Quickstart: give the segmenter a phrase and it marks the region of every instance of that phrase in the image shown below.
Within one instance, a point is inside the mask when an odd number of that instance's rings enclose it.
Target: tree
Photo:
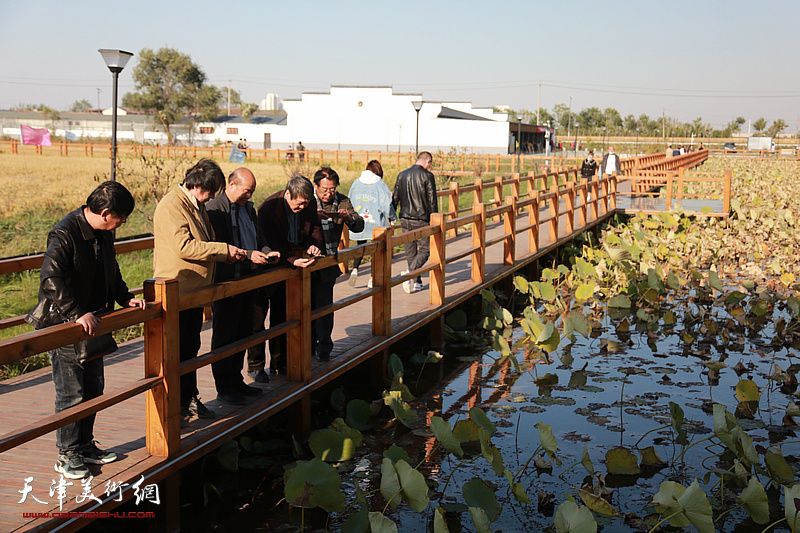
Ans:
[[[191,59],[188,55],[171,48],[163,47],[156,52],[147,48],[141,50],[138,56],[138,62],[133,72],[136,92],[128,93],[123,97],[123,105],[155,114],[157,120],[164,128],[171,144],[173,137],[170,127],[192,112],[205,121],[217,116],[220,91],[212,85],[205,85],[206,75]]]
[[[74,112],[89,112],[92,108],[91,104],[86,98],[81,100],[77,100],[73,102],[70,106],[69,111]]]
[[[758,119],[753,123],[753,128],[760,134],[766,129],[767,125],[767,121],[762,117]]]
[[[784,131],[788,126],[783,119],[778,119],[772,122],[774,123],[770,127],[768,131],[768,136],[772,137],[776,137]]]

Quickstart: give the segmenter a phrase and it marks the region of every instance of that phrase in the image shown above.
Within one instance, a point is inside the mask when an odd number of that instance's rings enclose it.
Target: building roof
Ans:
[[[468,113],[450,108],[442,105],[440,113],[436,116],[439,118],[444,118],[464,120],[468,120],[491,121],[491,119]]]

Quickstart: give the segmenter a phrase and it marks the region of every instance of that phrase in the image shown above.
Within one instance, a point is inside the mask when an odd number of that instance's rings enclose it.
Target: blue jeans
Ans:
[[[52,367],[53,380],[56,392],[55,411],[57,413],[74,406],[102,395],[104,387],[104,374],[103,357],[98,357],[82,363],[78,361],[75,345],[68,345],[48,352]],[[61,454],[70,451],[77,451],[83,446],[92,442],[95,413],[82,419],[64,426],[56,430],[57,446]]]

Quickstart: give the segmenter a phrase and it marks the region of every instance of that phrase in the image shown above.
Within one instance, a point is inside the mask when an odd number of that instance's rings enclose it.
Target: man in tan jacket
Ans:
[[[178,280],[180,294],[212,283],[216,261],[234,262],[247,256],[245,250],[222,242],[214,242],[214,232],[205,209],[204,204],[222,190],[224,183],[224,176],[219,166],[213,160],[203,159],[187,171],[183,184],[176,186],[158,203],[154,215],[154,276]],[[180,362],[197,356],[201,344],[200,335],[203,318],[203,308],[181,310],[179,317],[180,331]],[[213,418],[215,414],[201,403],[198,396],[196,373],[191,372],[181,376],[180,384],[181,416],[185,419],[195,416],[202,418]]]

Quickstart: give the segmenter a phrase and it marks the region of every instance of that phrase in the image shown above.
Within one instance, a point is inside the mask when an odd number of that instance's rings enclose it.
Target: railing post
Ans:
[[[677,197],[678,201],[683,199],[684,179],[684,173],[685,171],[683,167],[678,168],[678,180]]]
[[[574,231],[575,191],[575,184],[571,181],[567,183],[566,212],[566,226],[565,230],[567,234],[571,235]]]
[[[730,168],[725,171],[724,178],[723,205],[723,210],[727,217],[730,212],[731,186],[732,178],[732,172]]]
[[[393,249],[390,241],[393,234],[393,228],[379,227],[373,229],[373,241],[379,244],[372,258],[372,273],[373,287],[381,290],[372,297],[372,331],[374,336],[388,336],[391,332],[391,269]]]
[[[579,218],[578,222],[581,227],[585,226],[587,223],[587,201],[589,189],[589,181],[582,181],[578,191],[578,198],[580,202],[579,209]]]
[[[512,196],[507,196],[504,203],[512,208],[505,213],[504,222],[504,231],[506,238],[504,242],[504,265],[513,265],[515,261],[516,231],[517,199]]]
[[[666,199],[665,210],[670,212],[673,195],[673,173],[669,172],[666,178],[667,179],[666,188]]]
[[[349,248],[350,246],[349,230],[346,224],[343,228],[337,250],[341,250]],[[338,265],[340,270],[343,274],[347,272],[348,267],[348,263],[341,262],[340,261]]]
[[[430,271],[430,304],[439,306],[444,303],[445,295],[445,271],[446,261],[445,236],[446,218],[444,214],[440,213],[433,213],[431,216],[430,224],[438,228],[438,231],[430,236],[430,260],[433,265],[438,265],[434,269]]]
[[[511,186],[511,193],[514,198],[518,200],[520,199],[521,182],[520,173],[515,173],[512,178],[513,180]]]
[[[180,390],[179,329],[179,302],[178,281],[169,279],[149,279],[144,282],[144,300],[160,302],[161,317],[144,323],[144,351],[145,377],[161,377],[161,384],[147,391],[145,395],[146,449],[150,455],[171,456],[180,449]]]
[[[608,213],[608,202],[609,182],[612,176],[616,176],[618,173],[614,172],[606,178],[602,180],[601,185],[602,183],[602,214],[604,215]]]
[[[479,178],[474,180],[475,189],[473,192],[473,204],[483,204],[483,181]]]
[[[477,283],[483,282],[485,271],[485,259],[486,239],[485,235],[486,219],[486,206],[482,203],[475,203],[472,210],[473,214],[479,215],[479,220],[473,223],[472,230],[472,246],[477,248],[472,254],[471,269],[471,281]]]
[[[496,206],[498,207],[502,205],[502,201],[503,183],[503,176],[496,176],[493,185],[494,189],[494,201]],[[496,217],[496,221],[500,221],[502,217],[499,213]]]
[[[311,320],[310,273],[307,268],[298,268],[295,276],[286,280],[286,321],[298,320],[300,324],[287,332],[287,378],[291,381],[307,381],[311,376]]]
[[[617,191],[618,179],[616,175],[611,177],[610,182],[609,210],[615,211],[617,207]]]
[[[549,222],[549,242],[557,242],[558,238],[559,214],[559,205],[560,201],[559,194],[559,189],[557,183],[554,183],[550,188],[551,197],[549,203],[549,215],[551,218]]]
[[[449,186],[450,191],[448,195],[449,211],[451,219],[457,218],[459,214],[459,183],[456,181],[450,181]],[[452,228],[450,232],[449,236],[454,238],[457,234],[457,228]]]
[[[534,254],[538,252],[539,248],[539,229],[540,207],[540,192],[537,190],[529,194],[535,201],[528,207],[529,221],[530,227],[528,231],[529,252]]]

